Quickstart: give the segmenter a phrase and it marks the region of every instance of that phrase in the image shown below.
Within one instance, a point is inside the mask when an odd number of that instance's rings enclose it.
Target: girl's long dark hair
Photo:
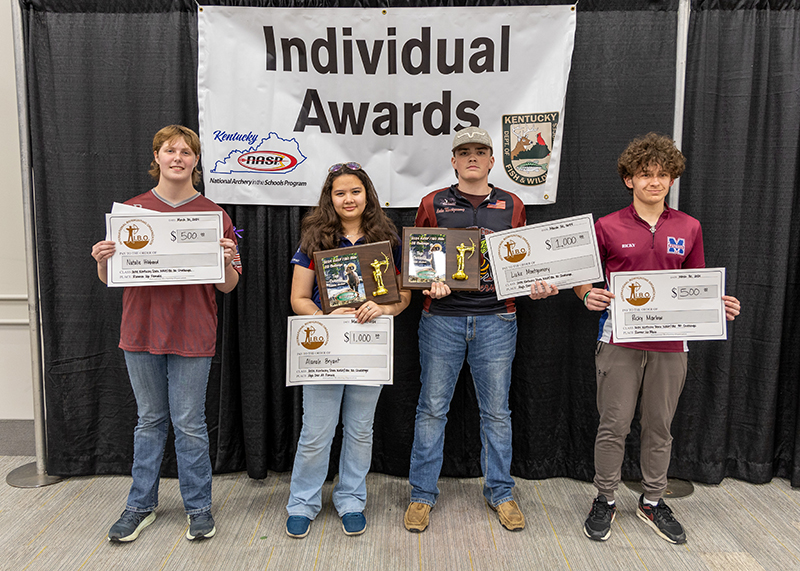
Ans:
[[[344,165],[340,169],[327,175],[321,191],[317,206],[305,215],[302,221],[300,250],[310,257],[317,251],[339,248],[341,238],[345,233],[338,215],[334,208],[331,195],[334,180],[343,175],[355,175],[362,183],[366,192],[366,203],[361,222],[361,228],[366,243],[389,240],[394,248],[400,243],[395,225],[382,210],[377,193],[371,180],[363,169],[354,170]]]

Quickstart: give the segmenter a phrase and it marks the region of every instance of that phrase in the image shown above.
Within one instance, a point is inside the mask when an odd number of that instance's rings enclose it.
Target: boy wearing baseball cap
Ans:
[[[497,300],[484,239],[480,243],[481,271],[479,291],[452,291],[445,283],[435,282],[424,292],[425,300],[419,326],[421,389],[417,409],[409,479],[412,486],[411,501],[404,518],[405,528],[413,532],[422,532],[428,527],[430,513],[439,495],[437,484],[443,461],[444,433],[450,403],[465,356],[472,375],[480,411],[481,437],[481,466],[484,478],[484,497],[489,506],[498,513],[501,524],[512,532],[525,527],[524,515],[512,496],[513,480],[510,475],[512,452],[511,422],[508,400],[517,331],[514,299]],[[482,235],[526,225],[526,215],[523,203],[517,196],[488,183],[489,172],[494,164],[492,139],[486,130],[476,127],[467,127],[457,132],[453,140],[451,162],[458,182],[449,187],[431,192],[422,199],[415,221],[416,227],[479,228]],[[559,292],[542,281],[531,286],[531,299],[542,299]]]

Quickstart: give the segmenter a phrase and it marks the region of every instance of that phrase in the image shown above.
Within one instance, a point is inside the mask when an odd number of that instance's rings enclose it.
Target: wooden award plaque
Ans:
[[[468,290],[477,291],[480,287],[481,234],[479,229],[460,229],[405,227],[403,231],[403,260],[402,287],[410,289],[428,289],[431,283],[436,281],[445,283],[453,290]]]
[[[323,313],[328,314],[340,307],[358,307],[367,301],[372,300],[379,304],[391,304],[400,300],[391,245],[389,241],[316,252],[313,256]]]

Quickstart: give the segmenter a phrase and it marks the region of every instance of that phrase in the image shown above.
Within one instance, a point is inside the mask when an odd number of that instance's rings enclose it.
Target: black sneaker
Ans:
[[[665,503],[663,499],[659,499],[658,503],[655,507],[644,503],[644,496],[642,495],[639,500],[637,515],[654,529],[659,536],[672,543],[677,544],[685,543],[686,537],[683,527],[674,517],[671,510]]]
[[[148,526],[155,520],[156,516],[155,512],[136,512],[126,509],[122,514],[120,518],[111,528],[108,534],[108,540],[112,542],[130,542],[136,539],[144,528]]]
[[[203,512],[198,514],[188,515],[186,516],[189,521],[189,529],[187,530],[186,537],[190,541],[206,539],[214,536],[216,531],[214,520],[210,512]]]
[[[590,512],[584,524],[584,532],[587,537],[596,541],[605,541],[611,536],[611,524],[615,518],[616,506],[608,504],[606,497],[600,494],[594,501]]]

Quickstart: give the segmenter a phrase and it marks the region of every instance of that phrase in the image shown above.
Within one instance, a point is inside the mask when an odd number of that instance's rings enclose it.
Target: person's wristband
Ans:
[[[588,296],[591,291],[591,289],[587,291],[583,297],[583,299],[584,305],[588,307]]]
[[[317,315],[315,314],[319,313],[320,310],[318,309],[316,310],[315,310],[314,314],[311,315]]]

